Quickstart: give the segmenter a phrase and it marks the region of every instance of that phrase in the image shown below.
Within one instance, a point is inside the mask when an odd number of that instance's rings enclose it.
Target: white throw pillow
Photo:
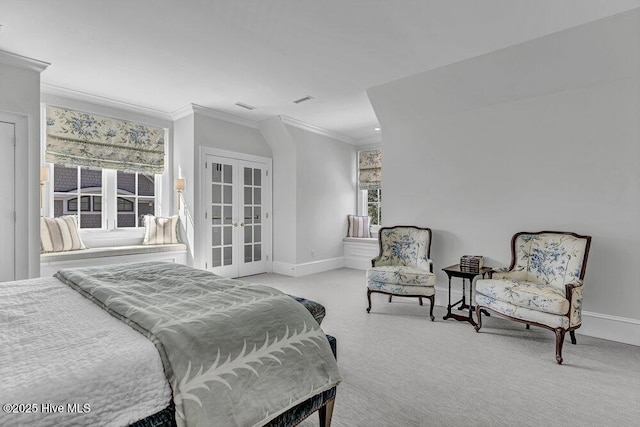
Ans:
[[[347,237],[354,237],[367,238],[371,237],[369,229],[370,225],[370,216],[364,216],[348,215],[348,232]]]
[[[41,248],[41,253],[78,250],[87,248],[82,241],[78,232],[77,220],[76,216],[63,216],[56,218],[41,217],[40,226]]]
[[[177,234],[177,226],[179,218],[178,216],[166,217],[156,217],[152,215],[145,215],[144,218],[145,232],[143,244],[147,245],[166,244],[173,244],[180,243]]]

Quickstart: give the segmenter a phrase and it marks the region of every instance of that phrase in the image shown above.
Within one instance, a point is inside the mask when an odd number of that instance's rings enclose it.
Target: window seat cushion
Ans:
[[[365,243],[378,245],[378,238],[376,237],[363,238],[357,237],[345,237],[344,239],[343,237],[343,242],[350,243]]]
[[[78,250],[52,253],[44,253],[40,255],[41,262],[49,262],[73,260],[78,260],[95,258],[119,256],[142,254],[168,252],[187,251],[187,244],[159,244],[157,245],[137,245],[123,246],[101,247],[96,247]]]

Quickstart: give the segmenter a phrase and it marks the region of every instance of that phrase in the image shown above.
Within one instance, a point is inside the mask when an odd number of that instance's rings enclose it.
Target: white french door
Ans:
[[[205,268],[219,275],[227,277],[238,277],[267,272],[267,255],[269,251],[268,225],[269,214],[265,208],[269,206],[270,188],[267,173],[267,164],[263,163],[211,155],[206,155],[203,185],[203,199],[205,203]]]
[[[15,280],[15,254],[16,250],[15,245],[15,124],[6,122],[0,121],[0,181],[3,185],[0,185],[0,222],[4,225],[0,234],[0,282]]]

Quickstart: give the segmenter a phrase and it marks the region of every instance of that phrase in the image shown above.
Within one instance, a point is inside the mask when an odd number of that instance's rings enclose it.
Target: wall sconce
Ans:
[[[40,169],[40,207],[42,210],[43,204],[43,188],[45,184],[49,181],[49,168],[46,166],[42,166]]]
[[[176,178],[174,184],[174,188],[177,193],[178,201],[178,210],[180,210],[180,200],[183,192],[185,188],[185,179],[183,178]]]

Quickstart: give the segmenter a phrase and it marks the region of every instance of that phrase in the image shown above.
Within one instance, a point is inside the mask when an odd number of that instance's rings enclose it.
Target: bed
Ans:
[[[294,425],[314,411],[319,409],[321,424],[329,425],[337,385],[341,380],[335,358],[335,339],[326,336],[319,325],[325,309],[317,303],[284,294],[272,288],[219,277],[207,272],[172,263],[139,263],[77,269],[61,270],[55,277],[0,283],[0,379],[1,425],[30,425],[197,426],[204,425],[237,426],[262,425],[281,426]]]

